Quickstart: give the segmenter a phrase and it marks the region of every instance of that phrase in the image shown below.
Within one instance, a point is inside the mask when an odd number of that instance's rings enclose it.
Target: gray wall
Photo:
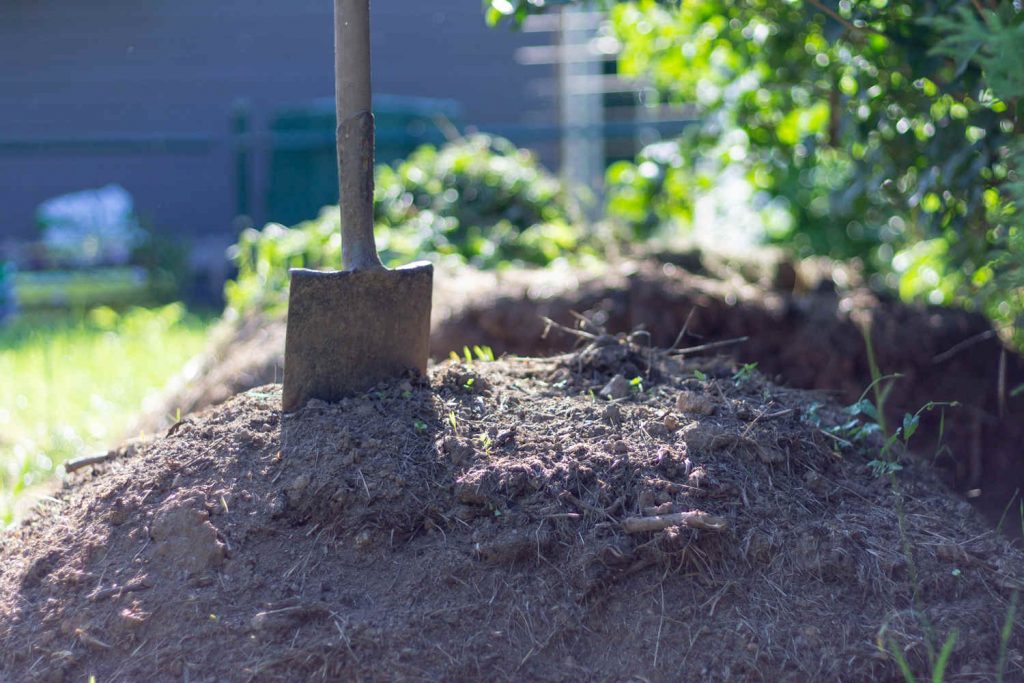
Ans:
[[[135,196],[140,215],[157,228],[174,234],[231,236],[236,204],[234,162],[229,135],[232,104],[242,97],[250,102],[256,130],[264,130],[272,112],[281,107],[333,95],[332,4],[330,0],[3,0],[0,4],[0,238],[32,236],[35,207],[49,196],[119,182]],[[514,64],[513,51],[531,37],[505,30],[485,27],[480,0],[373,0],[374,90],[380,93],[449,98],[462,103],[466,122],[482,126],[554,117],[543,100],[532,94],[527,82],[543,73]],[[212,136],[210,144],[180,142],[146,153],[89,144],[43,149],[11,146],[11,140],[118,137],[127,135]],[[255,198],[263,197],[266,154],[254,155]],[[254,219],[265,219],[257,204]]]

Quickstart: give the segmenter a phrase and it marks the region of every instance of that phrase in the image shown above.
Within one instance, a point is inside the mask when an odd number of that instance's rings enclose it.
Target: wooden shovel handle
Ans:
[[[338,121],[337,143],[342,221],[342,244],[344,268],[349,271],[383,268],[376,250],[373,232],[374,154],[374,121],[372,111],[369,0],[335,0],[335,56],[336,100]]]

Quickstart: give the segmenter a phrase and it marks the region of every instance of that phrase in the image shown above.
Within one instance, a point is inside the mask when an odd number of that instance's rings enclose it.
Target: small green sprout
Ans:
[[[707,380],[707,375],[703,372],[699,370],[695,369],[693,373],[694,378],[702,382]]]
[[[638,376],[630,380],[631,389],[638,393],[643,393],[644,389],[642,376]]]
[[[454,350],[450,352],[449,358],[456,362],[463,362],[471,366],[475,361],[486,362],[492,362],[496,359],[492,348],[488,346],[475,345],[471,347],[464,345],[461,355]]]
[[[473,351],[477,359],[483,362],[492,362],[496,359],[492,348],[488,346],[473,345]]]
[[[418,419],[414,421],[414,426],[417,431],[425,431],[427,428],[427,424],[422,420]]]
[[[871,468],[873,475],[877,477],[888,476],[892,475],[902,470],[904,466],[893,460],[883,460],[875,459],[868,462],[868,467]]]
[[[745,364],[732,375],[732,380],[737,383],[745,382],[751,378],[758,365],[756,362]]]

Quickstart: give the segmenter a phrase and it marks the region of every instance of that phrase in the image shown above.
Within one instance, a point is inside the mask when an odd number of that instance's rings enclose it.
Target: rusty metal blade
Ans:
[[[334,401],[370,388],[381,381],[412,370],[425,374],[428,361],[433,268],[429,262],[421,261],[393,270],[380,269],[332,272],[292,269],[287,326],[283,397],[283,411],[290,412],[300,409],[311,399]]]

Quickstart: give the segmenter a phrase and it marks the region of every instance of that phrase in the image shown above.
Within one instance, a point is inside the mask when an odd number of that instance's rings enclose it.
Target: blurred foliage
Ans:
[[[797,0],[782,2],[764,0],[606,1],[588,3],[610,8],[613,28],[622,45],[620,72],[649,82],[663,101],[696,104],[703,120],[674,144],[644,153],[637,163],[615,165],[609,172],[609,210],[629,223],[638,235],[669,219],[685,223],[697,193],[725,166],[741,167],[765,201],[786,207],[792,218],[787,229],[769,231],[769,237],[791,244],[798,252],[862,258],[871,269],[896,277],[901,294],[935,303],[958,302],[981,309],[1001,323],[1014,326],[1020,343],[1024,302],[1024,195],[1022,126],[1018,100],[1024,92],[1024,19],[1019,3],[1008,0]],[[569,2],[534,0],[489,0],[487,17],[493,23]]]
[[[643,239],[665,225],[676,224],[686,225],[692,221],[695,184],[706,188],[710,181],[708,175],[699,173],[686,159],[679,144],[671,142],[651,145],[642,150],[635,161],[620,161],[611,165],[606,174],[607,194],[606,203],[608,215],[629,227],[632,239]]]
[[[477,134],[436,148],[427,144],[393,167],[383,165],[376,167],[375,237],[384,264],[392,265],[430,256],[453,259],[485,268],[514,263],[546,265],[565,255],[578,252],[583,245],[580,223],[568,206],[560,182],[540,167],[532,155],[503,139]],[[272,223],[261,230],[245,230],[231,254],[239,270],[237,279],[226,284],[227,305],[239,311],[283,306],[291,267],[338,269],[341,263],[340,213],[337,207],[326,207],[318,218],[289,228]]]
[[[392,229],[390,243],[383,245],[400,256],[411,256],[431,252],[457,255],[476,265],[491,267],[510,261],[545,265],[576,246],[579,236],[571,226],[579,223],[569,210],[559,181],[544,170],[530,153],[503,139],[484,135],[475,135],[438,148],[423,146],[394,168],[378,167],[375,213],[377,223]],[[395,238],[396,233],[410,233],[415,243],[407,243]]]
[[[194,274],[188,262],[188,243],[178,236],[173,237],[143,224],[142,228],[145,239],[133,250],[132,263],[145,269],[147,273],[146,288],[147,299],[142,304],[151,305],[173,301],[182,296]]]
[[[14,271],[13,264],[2,261],[0,261],[0,324],[6,318],[11,315],[16,311],[16,304],[14,288]]]

